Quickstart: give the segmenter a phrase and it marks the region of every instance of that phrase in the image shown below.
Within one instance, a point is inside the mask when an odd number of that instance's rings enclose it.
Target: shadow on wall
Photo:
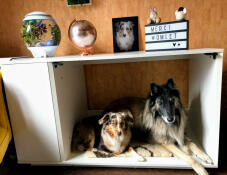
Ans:
[[[0,46],[1,48],[5,48],[4,51],[5,52],[0,52],[0,58],[3,57],[10,57],[8,56],[12,57],[25,56],[32,56],[32,55],[29,51],[25,51],[25,49],[20,48],[22,47],[17,47],[17,45],[14,45],[10,44],[6,41],[2,40],[1,42],[0,40]],[[25,46],[24,46],[25,48],[27,47]]]
[[[10,28],[5,28],[1,27],[0,30],[0,34],[2,31],[3,30],[7,30],[7,32],[4,31],[4,35],[2,34],[1,34],[0,45],[0,58],[3,57],[10,57],[27,56],[32,56],[32,54],[27,49],[23,41],[20,36],[20,28],[22,24],[17,22],[13,20],[6,25],[7,26],[14,26],[11,28],[14,28],[15,31],[10,34],[7,33],[13,29]],[[3,26],[5,26],[4,24]]]
[[[202,116],[201,105],[200,95],[199,94],[196,98],[195,97],[191,103],[190,111],[188,113],[188,118],[186,131],[186,135],[187,135],[194,141],[201,146],[203,146],[203,134],[204,128],[202,120]]]

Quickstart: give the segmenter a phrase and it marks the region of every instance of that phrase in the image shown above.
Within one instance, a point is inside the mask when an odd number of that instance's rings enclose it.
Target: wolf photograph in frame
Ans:
[[[138,31],[138,17],[136,16],[132,17],[116,18],[114,18],[112,20],[113,34],[113,40],[114,52],[122,52],[133,51],[137,51],[139,50]]]

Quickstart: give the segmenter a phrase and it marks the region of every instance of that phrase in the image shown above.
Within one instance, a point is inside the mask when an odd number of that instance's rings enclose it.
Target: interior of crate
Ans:
[[[185,163],[175,158],[160,158],[154,157],[148,158],[146,162],[139,162],[130,158],[87,158],[84,154],[72,153],[70,147],[73,128],[74,124],[83,117],[100,112],[106,104],[112,100],[125,96],[138,96],[145,97],[149,91],[150,79],[158,84],[164,84],[170,77],[174,78],[176,85],[180,91],[183,104],[188,110],[188,120],[187,135],[200,145],[212,159],[214,163],[213,165],[204,165],[208,167],[216,167],[218,163],[219,125],[220,102],[219,91],[219,81],[221,81],[218,77],[217,72],[219,61],[211,59],[202,59],[192,58],[183,60],[154,61],[138,63],[119,63],[110,65],[106,64],[100,71],[99,65],[85,65],[81,63],[71,62],[64,62],[64,66],[61,66],[54,70],[55,83],[59,110],[59,117],[60,123],[65,164],[93,166],[114,166],[165,167],[188,167]],[[125,78],[119,82],[118,77],[118,71],[122,71],[125,75]],[[146,71],[139,68],[142,64],[147,66]],[[135,74],[140,75],[138,79],[135,79]],[[142,85],[137,86],[136,83],[141,83]]]

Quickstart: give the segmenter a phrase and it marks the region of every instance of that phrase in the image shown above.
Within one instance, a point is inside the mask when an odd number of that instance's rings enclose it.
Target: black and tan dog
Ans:
[[[212,161],[207,154],[206,154],[200,149],[195,144],[185,137],[185,127],[187,118],[183,107],[180,98],[179,92],[176,87],[174,83],[173,79],[169,79],[166,84],[160,86],[155,84],[156,83],[151,83],[150,92],[147,99],[139,98],[126,98],[117,100],[113,102],[105,108],[105,113],[110,112],[118,112],[126,110],[129,110],[132,114],[134,118],[134,127],[133,127],[136,131],[133,137],[137,135],[138,131],[140,131],[140,139],[142,134],[149,143],[157,143],[166,149],[171,152],[177,157],[187,162],[198,174],[203,175],[208,174],[206,170],[192,157],[192,154],[196,155],[199,158],[204,162],[212,164]]]

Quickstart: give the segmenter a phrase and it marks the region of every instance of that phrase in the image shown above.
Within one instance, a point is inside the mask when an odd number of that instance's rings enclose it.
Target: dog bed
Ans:
[[[173,155],[173,154],[158,144],[152,145],[154,144],[140,143],[131,143],[130,145],[138,155],[145,158],[148,157],[172,157]],[[133,155],[130,149],[120,154],[116,154],[107,152],[102,150],[99,150],[95,148],[94,148],[91,150],[86,151],[85,155],[89,158],[101,158],[118,157],[133,157]]]

